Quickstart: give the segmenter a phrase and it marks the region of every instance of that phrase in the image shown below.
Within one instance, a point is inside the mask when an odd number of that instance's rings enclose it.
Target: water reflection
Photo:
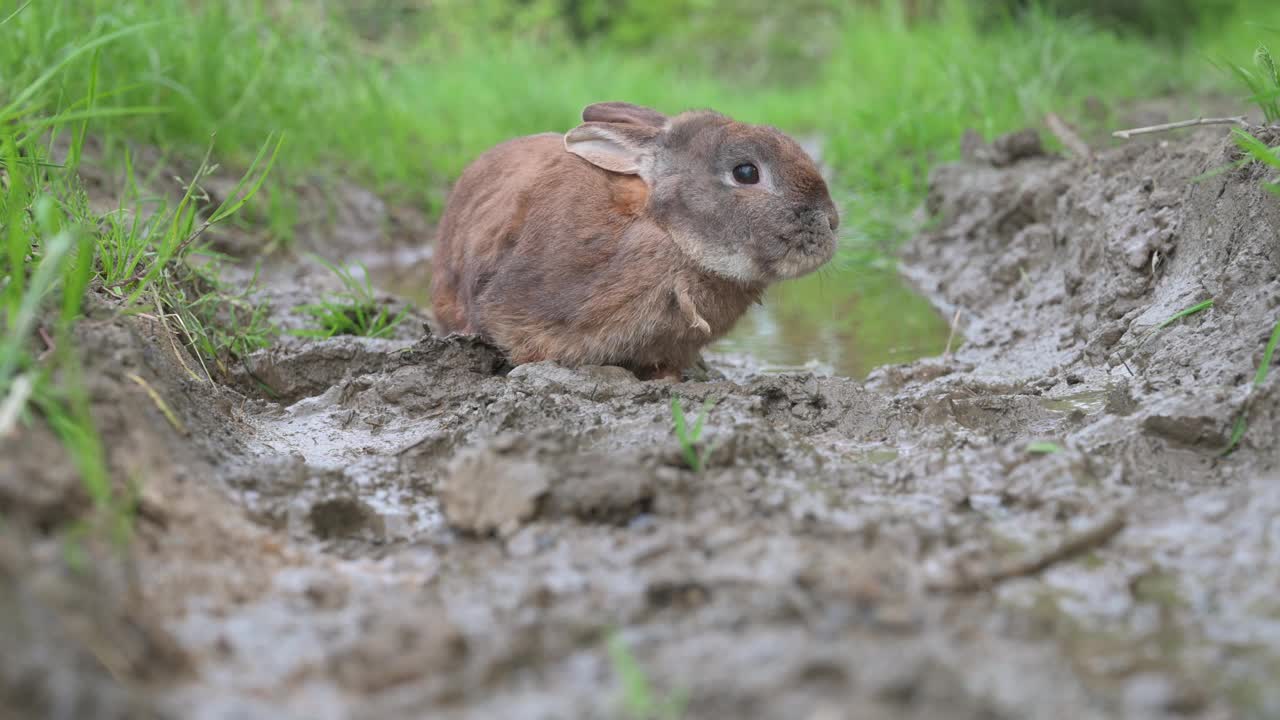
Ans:
[[[711,351],[748,354],[767,371],[809,370],[862,379],[876,367],[943,353],[950,327],[925,299],[914,292],[891,266],[858,265],[850,268],[828,269],[807,277],[778,284],[768,291],[763,305],[753,307],[729,336],[712,345]],[[375,285],[422,307],[429,307],[430,260],[419,255],[409,262],[407,257],[365,258]]]
[[[909,287],[893,267],[859,266],[851,269],[831,270],[775,286],[768,292],[764,305],[754,307],[729,336],[715,344],[714,351],[749,353],[771,370],[812,369],[814,361],[838,375],[862,378],[875,368],[886,364],[901,363],[944,352],[949,332],[948,322],[922,297]]]

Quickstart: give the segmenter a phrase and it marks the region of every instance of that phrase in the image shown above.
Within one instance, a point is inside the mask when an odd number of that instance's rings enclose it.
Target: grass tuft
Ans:
[[[714,399],[708,398],[704,401],[698,416],[691,428],[689,427],[679,398],[673,395],[671,399],[671,408],[674,425],[674,431],[679,442],[687,466],[696,473],[702,473],[705,465],[706,448],[700,450],[697,446],[702,433],[705,421],[715,403]]]
[[[1251,93],[1249,100],[1257,105],[1264,115],[1266,122],[1280,122],[1280,69],[1265,43],[1258,46],[1253,56],[1253,69],[1237,63],[1227,63],[1228,68]]]
[[[267,321],[266,308],[249,300],[257,278],[236,289],[219,278],[224,259],[201,244],[207,231],[234,218],[262,188],[284,141],[279,135],[264,142],[247,170],[223,202],[206,215],[200,204],[208,197],[199,185],[217,169],[210,159],[214,147],[210,144],[191,178],[185,181],[184,193],[173,207],[166,198],[141,197],[130,157],[125,155],[127,198],[122,197],[118,210],[99,219],[99,245],[100,278],[103,291],[129,308],[144,304],[155,308],[162,320],[175,322],[173,329],[184,337],[189,348],[203,361],[211,361],[225,374],[227,361],[267,345],[275,334]]]
[[[205,231],[237,214],[261,188],[281,145],[277,138],[266,142],[230,199],[204,216],[198,183],[214,169],[207,157],[175,206],[154,198],[140,199],[127,152],[125,166],[129,189],[117,210],[100,217],[92,208],[77,175],[91,127],[164,113],[163,104],[120,102],[122,88],[103,91],[99,79],[116,76],[107,68],[115,54],[157,28],[156,22],[124,23],[117,17],[84,28],[77,34],[61,34],[74,18],[48,16],[49,4],[26,4],[0,20],[0,71],[7,83],[0,91],[0,433],[10,435],[42,422],[62,442],[92,502],[93,515],[75,523],[69,534],[110,527],[115,538],[127,538],[132,501],[121,496],[112,480],[103,441],[94,420],[75,330],[87,295],[96,295],[117,312],[154,311],[184,337],[202,364],[266,341],[265,315],[255,309],[238,316],[237,296],[219,281],[219,260],[200,243]],[[146,382],[135,377],[175,428],[182,430],[182,422]],[[32,54],[37,44],[57,42]],[[62,9],[79,13],[81,8],[62,5]]]
[[[329,338],[340,335],[348,335],[380,338],[389,336],[408,314],[408,307],[392,316],[385,307],[380,307],[369,275],[363,265],[359,265],[360,278],[351,269],[338,266],[319,256],[312,255],[313,259],[328,269],[340,279],[344,287],[337,300],[301,305],[298,309],[311,316],[318,323],[318,327],[291,331],[297,336],[315,338]]]
[[[1271,147],[1249,132],[1239,129],[1233,129],[1232,133],[1234,142],[1246,156],[1246,162],[1255,161],[1276,171],[1280,171],[1280,148]],[[1280,195],[1280,174],[1275,179],[1264,181],[1262,186],[1273,194]]]

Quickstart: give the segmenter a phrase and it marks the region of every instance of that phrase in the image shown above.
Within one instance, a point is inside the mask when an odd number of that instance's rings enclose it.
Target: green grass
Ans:
[[[128,152],[124,157],[127,190],[117,210],[99,219],[98,255],[100,289],[126,307],[148,307],[180,333],[203,363],[212,363],[225,375],[225,362],[269,344],[275,332],[267,323],[266,308],[249,300],[255,281],[236,289],[220,279],[220,268],[225,259],[200,244],[208,230],[235,217],[261,190],[282,146],[283,137],[268,138],[248,165],[248,169],[218,208],[203,207],[201,183],[217,168],[210,160],[211,147],[190,178],[185,179],[185,192],[175,204],[164,197],[142,197]],[[212,377],[206,364],[205,379]]]
[[[934,18],[909,22],[896,3],[874,6],[829,3],[826,51],[795,78],[741,76],[714,62],[601,39],[576,46],[559,37],[478,26],[462,5],[425,9],[411,37],[361,38],[348,14],[324,12],[319,4],[237,0],[193,5],[185,0],[44,0],[17,14],[0,49],[0,74],[20,80],[33,75],[94,33],[147,24],[100,56],[102,75],[118,86],[97,102],[102,109],[122,112],[95,123],[95,132],[195,153],[217,131],[223,162],[242,167],[267,135],[285,128],[294,140],[282,156],[281,182],[318,170],[352,177],[438,210],[450,180],[482,150],[514,135],[569,128],[583,105],[603,99],[626,99],[673,112],[692,107],[714,106],[747,121],[772,123],[792,132],[822,134],[849,214],[849,238],[893,239],[922,192],[929,167],[958,153],[958,138],[967,127],[989,136],[1039,120],[1048,109],[1074,117],[1088,95],[1116,101],[1205,86],[1199,53],[1232,57],[1247,16],[1226,17],[1178,51],[1038,12],[1017,21],[981,20],[962,2],[948,2]],[[68,97],[81,97],[91,78],[83,54],[59,80]],[[778,36],[752,54],[766,58],[789,51]],[[1280,19],[1280,12],[1259,3],[1248,16],[1262,21]],[[164,110],[141,116],[137,109]]]
[[[1255,387],[1261,386],[1265,381],[1268,374],[1277,345],[1280,341],[1280,320],[1278,320],[1266,345],[1258,368],[1255,374],[1254,383]]]
[[[1162,330],[1186,318],[1200,313],[1213,307],[1215,301],[1210,298],[1187,307],[1174,313],[1143,334],[1141,338],[1137,340],[1135,348],[1140,347]]]
[[[1280,69],[1266,45],[1259,45],[1253,56],[1253,69],[1232,62],[1227,66],[1251,94],[1250,99],[1263,113],[1265,121],[1269,123],[1280,123]],[[1263,354],[1243,406],[1234,421],[1228,443],[1222,452],[1224,456],[1234,451],[1247,430],[1247,419],[1252,403],[1253,393],[1266,381],[1276,347],[1280,340],[1280,320],[1277,320],[1270,337],[1264,348]],[[1232,131],[1233,141],[1246,157],[1235,166],[1256,162],[1275,171],[1280,171],[1280,153],[1277,148],[1271,147],[1250,132],[1237,128]],[[1263,188],[1280,197],[1280,177],[1263,181]]]
[[[261,187],[280,143],[264,145],[226,204],[203,212],[197,207],[198,183],[211,168],[207,159],[171,210],[163,201],[138,202],[101,217],[91,209],[77,177],[92,123],[157,113],[158,107],[99,103],[114,92],[100,88],[103,54],[149,30],[149,25],[95,29],[39,66],[29,67],[24,84],[7,84],[0,94],[0,328],[0,433],[42,421],[60,439],[82,480],[97,519],[105,519],[117,537],[129,524],[131,500],[123,499],[110,477],[102,438],[95,425],[74,332],[87,294],[96,294],[120,313],[154,311],[165,321],[174,321],[203,363],[243,349],[255,325],[222,322],[234,300],[217,281],[218,260],[204,252],[199,239],[208,228],[232,218]],[[27,5],[0,21],[0,37],[8,38],[34,7]],[[78,95],[69,95],[62,79],[75,68],[81,75]]]
[[[103,510],[113,504],[103,445],[91,417],[79,357],[72,341],[72,329],[80,314],[84,295],[97,270],[91,220],[76,190],[73,172],[47,160],[47,147],[40,141],[61,130],[74,131],[67,156],[72,165],[82,152],[87,121],[111,113],[95,108],[96,80],[91,80],[82,96],[59,111],[50,110],[46,96],[59,73],[74,62],[137,29],[114,32],[87,40],[20,86],[15,94],[0,96],[0,241],[5,246],[0,262],[0,304],[3,308],[3,332],[0,336],[0,397],[4,397],[0,433],[8,433],[31,419],[29,408],[36,408],[65,446],[96,509]],[[0,33],[7,34],[20,9],[0,20]],[[37,351],[32,344],[36,336],[47,346]],[[97,62],[90,65],[90,75],[96,75]]]
[[[1280,70],[1266,45],[1259,45],[1253,55],[1253,68],[1237,63],[1227,61],[1226,66],[1251,93],[1249,99],[1262,111],[1266,122],[1280,122]]]
[[[1224,63],[1227,68],[1251,94],[1248,99],[1256,105],[1263,114],[1265,123],[1280,123],[1280,69],[1265,43],[1259,46],[1253,56],[1253,68],[1235,63]],[[1233,140],[1244,155],[1243,159],[1224,169],[1238,168],[1255,162],[1274,171],[1280,171],[1280,148],[1270,146],[1249,131],[1237,128],[1232,131]],[[1263,181],[1263,187],[1274,194],[1280,195],[1280,174],[1272,179]]]
[[[62,200],[69,197],[68,186],[58,177],[49,177],[47,167],[32,152],[28,128],[0,122],[0,144],[6,188],[0,201],[0,234],[6,249],[0,264],[1,300],[4,311],[4,331],[0,341],[0,397],[5,398],[0,433],[6,433],[30,419],[29,408],[36,407],[62,442],[80,474],[95,508],[109,507],[111,491],[102,444],[89,412],[89,401],[82,382],[79,357],[72,347],[71,331],[80,314],[82,298],[94,271],[94,248],[86,227],[86,218]],[[37,336],[49,346],[39,349],[32,347]]]
[[[317,327],[292,331],[298,336],[316,338],[328,338],[340,335],[366,336],[375,338],[388,337],[402,321],[408,312],[408,307],[393,316],[385,307],[379,307],[368,271],[361,264],[359,277],[350,269],[336,265],[314,254],[313,259],[323,265],[340,279],[344,288],[334,299],[327,299],[319,303],[301,305],[298,309],[307,314],[317,323]]]
[[[1249,390],[1249,396],[1234,423],[1227,447],[1223,450],[1222,454],[1227,455],[1234,451],[1247,429],[1247,417],[1253,394],[1267,379],[1276,349],[1280,342],[1280,319],[1278,319],[1264,348],[1263,354]]]
[[[613,633],[607,638],[607,648],[613,670],[621,688],[620,706],[625,716],[631,720],[678,720],[684,716],[687,699],[686,693],[674,693],[665,697],[660,697],[649,677],[619,634]]]
[[[1177,322],[1182,319],[1198,313],[1212,307],[1214,303],[1214,299],[1208,299],[1195,304],[1175,313],[1171,316],[1156,326],[1156,330],[1163,329]]]
[[[715,404],[715,400],[711,398],[704,400],[700,411],[692,427],[688,426],[686,418],[679,397],[673,395],[671,399],[671,409],[674,426],[674,432],[681,447],[682,454],[688,467],[696,473],[701,473],[705,466],[706,448],[699,449],[697,445],[701,437],[705,421],[711,409]]]
[[[1237,128],[1232,131],[1233,139],[1236,144],[1246,156],[1246,161],[1257,162],[1276,171],[1280,171],[1280,148],[1272,148],[1249,132]],[[1280,195],[1280,175],[1274,179],[1262,181],[1263,187],[1273,194]]]
[[[1056,443],[1049,441],[1039,441],[1029,443],[1026,447],[1026,452],[1031,454],[1044,455],[1055,454],[1062,451],[1062,447]]]

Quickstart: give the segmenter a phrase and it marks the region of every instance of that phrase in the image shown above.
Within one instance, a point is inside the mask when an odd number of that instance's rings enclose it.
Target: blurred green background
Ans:
[[[922,220],[915,216],[931,166],[956,158],[966,128],[988,137],[1040,122],[1052,110],[1101,143],[1123,113],[1145,98],[1169,98],[1189,112],[1246,101],[1215,61],[1245,61],[1280,25],[1280,3],[1245,0],[900,0],[839,2],[827,0],[403,0],[382,3],[266,0],[40,0],[0,3],[0,18],[20,9],[0,30],[0,98],[12,95],[87,40],[122,34],[69,64],[47,88],[50,103],[62,110],[97,82],[96,107],[120,110],[95,117],[93,131],[106,148],[99,162],[121,164],[125,145],[148,144],[170,154],[198,156],[216,133],[215,158],[231,168],[243,168],[273,131],[287,135],[280,159],[254,210],[268,233],[263,248],[289,248],[297,212],[289,187],[318,177],[347,178],[437,217],[451,182],[470,159],[496,142],[521,134],[570,128],[588,102],[623,99],[672,112],[711,106],[744,121],[773,124],[818,147],[844,215],[841,257],[822,273],[777,287],[722,347],[751,352],[771,367],[791,367],[814,359],[844,374],[860,375],[877,365],[941,351],[948,325],[896,278],[892,253]],[[424,302],[425,269],[418,282],[400,283],[396,289]]]

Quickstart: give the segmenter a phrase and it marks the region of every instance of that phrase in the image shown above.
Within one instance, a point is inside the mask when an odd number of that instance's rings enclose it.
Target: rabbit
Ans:
[[[565,365],[613,365],[627,368],[643,379],[680,379],[704,346],[727,333],[770,283],[811,273],[833,257],[839,215],[818,167],[796,142],[775,128],[740,123],[712,110],[695,110],[669,117],[653,109],[616,101],[587,105],[580,124],[563,135],[547,133],[513,139],[488,150],[465,169],[446,202],[433,259],[432,302],[437,323],[445,333],[479,334],[502,348],[514,365],[551,359]]]

